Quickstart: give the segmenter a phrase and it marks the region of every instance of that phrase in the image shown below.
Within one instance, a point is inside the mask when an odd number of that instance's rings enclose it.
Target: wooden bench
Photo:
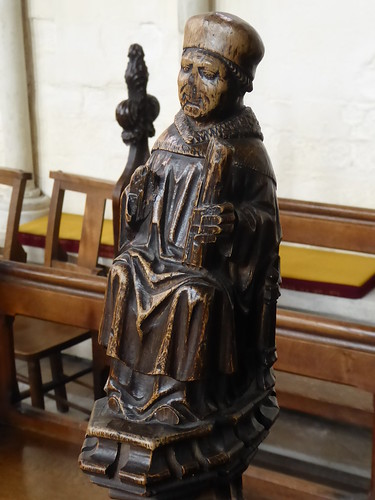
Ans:
[[[313,314],[303,311],[294,310],[293,303],[288,307],[279,308],[277,319],[277,338],[278,360],[275,367],[278,371],[349,386],[369,392],[375,401],[375,323],[368,324],[360,317],[351,319],[349,310],[347,319],[337,317],[315,310]],[[351,266],[355,272],[357,255],[365,253],[375,256],[375,210],[371,210],[317,203],[279,199],[284,242],[290,242],[302,245],[309,245],[350,252]],[[280,406],[304,412],[308,412],[328,418],[359,424],[363,423],[363,416],[348,405],[337,406],[320,400],[307,393],[301,396],[293,394],[293,387],[284,387],[278,394]],[[375,422],[373,413],[367,421],[373,428],[373,454],[371,495],[375,496]],[[342,308],[346,309],[346,299],[342,299],[343,303]],[[309,295],[312,303],[313,296]]]

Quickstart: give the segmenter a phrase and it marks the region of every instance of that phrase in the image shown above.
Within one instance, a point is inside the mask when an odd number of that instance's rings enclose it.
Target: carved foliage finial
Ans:
[[[157,99],[153,96],[147,94],[148,71],[144,59],[144,53],[142,48],[139,44],[134,44],[129,47],[128,56],[129,60],[125,74],[125,79],[128,89],[128,99],[121,102],[116,109],[116,118],[119,124],[123,128],[122,137],[125,144],[135,144],[145,137],[152,137],[155,133],[153,122],[159,114],[160,107]]]

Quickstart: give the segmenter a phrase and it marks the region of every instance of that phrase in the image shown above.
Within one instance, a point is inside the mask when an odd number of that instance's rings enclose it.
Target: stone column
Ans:
[[[0,0],[0,72],[1,76],[0,93],[0,167],[19,169],[33,173],[33,162],[27,82],[21,0]],[[21,220],[25,222],[46,214],[48,210],[49,199],[36,188],[33,179],[27,186]],[[4,237],[4,233],[7,217],[9,201],[9,189],[0,185],[0,239]]]

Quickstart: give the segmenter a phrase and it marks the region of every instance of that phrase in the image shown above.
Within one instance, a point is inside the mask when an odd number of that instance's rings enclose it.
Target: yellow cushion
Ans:
[[[281,266],[281,274],[284,279],[297,280],[308,282],[329,283],[357,287],[363,286],[375,273],[375,257],[324,249],[291,245],[287,243],[282,243],[280,248]],[[61,223],[59,237],[64,240],[72,240],[79,241],[82,227],[82,215],[63,213]],[[19,226],[21,233],[42,236],[46,236],[48,217],[44,216]],[[112,221],[105,219],[103,225],[101,244],[113,246],[113,236]]]
[[[61,239],[68,240],[74,240],[79,241],[81,234],[83,217],[80,215],[63,213],[62,215],[59,236]],[[19,229],[21,233],[29,234],[39,236],[45,236],[47,231],[48,216],[44,216],[21,225]],[[105,219],[103,223],[101,242],[103,244],[113,246],[114,242],[113,237],[113,231],[112,220]]]
[[[294,246],[283,243],[280,248],[281,266],[281,273],[283,277],[296,280],[312,281],[324,283],[331,283],[359,287],[363,286],[375,273],[375,257],[363,255],[316,248]]]

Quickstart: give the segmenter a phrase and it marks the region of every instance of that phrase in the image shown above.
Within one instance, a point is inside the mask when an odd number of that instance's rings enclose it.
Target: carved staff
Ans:
[[[233,148],[224,140],[217,138],[211,138],[209,143],[203,169],[204,167],[205,176],[197,195],[195,202],[195,206],[191,217],[187,240],[184,251],[183,261],[194,266],[200,267],[202,264],[206,247],[204,241],[202,225],[202,217],[214,215],[214,213],[210,214],[209,210],[205,211],[204,216],[199,210],[199,208],[209,207],[218,203],[226,179],[226,175],[232,158]],[[213,240],[217,240],[215,236]],[[195,219],[198,215],[198,220]]]

